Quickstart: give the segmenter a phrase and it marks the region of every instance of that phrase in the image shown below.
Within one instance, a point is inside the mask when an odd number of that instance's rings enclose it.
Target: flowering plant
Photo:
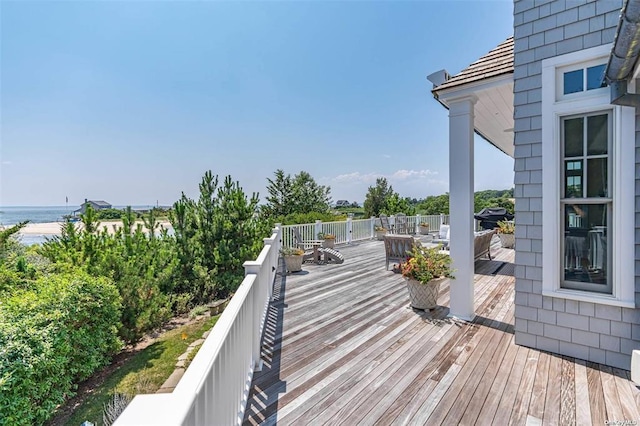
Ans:
[[[304,254],[304,250],[294,247],[284,247],[280,249],[281,254],[284,256],[298,255],[302,255]]]
[[[376,225],[375,227],[374,225],[374,230],[377,231],[382,231],[386,232],[387,230],[387,229],[381,226]]]
[[[334,239],[336,238],[334,234],[320,232],[319,234],[318,232],[318,239]]]
[[[514,221],[499,221],[497,222],[498,228],[498,233],[505,234],[514,234],[515,232],[515,225]]]
[[[439,252],[439,247],[429,248],[421,247],[417,247],[411,251],[410,256],[405,262],[401,263],[400,268],[403,277],[416,280],[423,284],[425,284],[434,279],[446,277],[453,278],[453,270],[451,267],[451,257],[447,254]]]

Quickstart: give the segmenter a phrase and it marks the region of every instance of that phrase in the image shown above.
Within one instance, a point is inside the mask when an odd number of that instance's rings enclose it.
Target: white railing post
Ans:
[[[264,308],[260,302],[261,287],[262,275],[264,274],[260,274],[260,264],[254,261],[248,261],[243,264],[245,271],[245,277],[249,275],[255,275],[255,279],[253,288],[249,295],[252,300],[250,304],[252,330],[252,342],[251,346],[252,362],[252,367],[257,371],[261,370],[260,344],[261,338],[261,328],[262,313]]]
[[[318,233],[319,235],[322,231],[322,221],[320,220],[316,220],[315,223],[314,234],[312,238],[310,239],[315,240],[319,239],[318,238]]]
[[[444,214],[442,213],[440,213],[440,225],[441,227],[444,223]]]
[[[375,224],[376,218],[377,217],[373,216],[369,218],[370,222],[370,238],[374,238],[375,234]]]
[[[351,245],[352,239],[353,222],[352,224],[353,214],[349,212],[346,222],[346,235],[347,240],[346,243]]]

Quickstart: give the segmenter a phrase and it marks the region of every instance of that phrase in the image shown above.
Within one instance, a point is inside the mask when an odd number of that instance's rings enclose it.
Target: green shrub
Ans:
[[[140,224],[134,225],[135,215],[129,207],[122,214],[123,226],[111,235],[104,230],[98,231],[98,222],[95,210],[88,208],[81,218],[84,228],[79,232],[72,223],[68,222],[63,225],[60,236],[46,242],[40,249],[40,253],[55,264],[58,271],[67,271],[75,265],[82,265],[82,269],[91,275],[109,277],[116,286],[123,301],[120,335],[128,343],[134,343],[146,333],[160,326],[171,317],[171,292],[173,288],[174,270],[178,262],[174,249],[175,243],[173,238],[163,233],[159,237],[151,233],[145,235]],[[157,230],[158,226],[154,214],[145,219],[146,228]]]
[[[122,210],[111,208],[107,209],[101,209],[96,211],[96,215],[98,219],[103,220],[117,220],[122,218],[123,212]]]
[[[209,307],[205,305],[199,305],[195,307],[189,312],[189,319],[193,319],[208,312],[209,311]]]
[[[42,277],[35,282],[32,290],[16,290],[0,304],[0,423],[12,424],[41,424],[45,422],[56,406],[72,395],[74,384],[87,378],[99,368],[107,364],[110,357],[122,347],[117,335],[117,326],[120,316],[120,298],[114,285],[104,278],[94,278],[80,272],[71,274]]]

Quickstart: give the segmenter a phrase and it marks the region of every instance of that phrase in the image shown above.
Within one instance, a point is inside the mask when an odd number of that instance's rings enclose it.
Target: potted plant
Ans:
[[[288,272],[297,272],[302,270],[302,265],[304,252],[302,249],[293,247],[283,247],[280,251],[283,256],[285,263],[286,268]]]
[[[383,238],[387,233],[387,229],[381,226],[374,226],[374,230],[376,239],[381,241],[381,240],[385,239]]]
[[[318,234],[318,239],[324,240],[323,241],[322,247],[324,248],[328,248],[333,249],[335,246],[335,240],[336,238],[334,234],[326,233],[322,232]]]
[[[515,244],[515,225],[513,221],[498,221],[497,224],[498,225],[497,232],[501,242],[502,248],[513,248]]]
[[[419,246],[412,250],[408,259],[400,265],[402,275],[406,281],[412,307],[421,310],[434,309],[437,305],[437,299],[441,283],[447,278],[453,278],[451,264],[451,257],[447,254],[439,252],[440,247],[427,248]]]
[[[429,233],[429,224],[425,222],[420,222],[419,225],[419,233],[422,235],[428,235]]]

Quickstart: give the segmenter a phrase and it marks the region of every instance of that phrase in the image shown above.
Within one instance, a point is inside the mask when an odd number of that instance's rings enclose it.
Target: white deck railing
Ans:
[[[256,260],[244,262],[245,278],[197,354],[172,393],[143,395],[137,395],[114,424],[118,426],[169,425],[228,425],[241,424],[254,371],[260,370],[260,343],[279,259],[279,251],[282,246],[293,246],[295,242],[292,229],[297,226],[304,240],[314,240],[320,232],[335,234],[337,244],[349,243],[373,238],[376,218],[356,220],[348,217],[347,221],[280,226],[273,229],[271,237],[264,239],[264,247]],[[410,232],[421,222],[430,223],[430,229],[438,230],[440,225],[448,222],[448,215],[408,216]],[[390,216],[390,225],[394,226],[394,217]]]
[[[116,422],[116,426],[151,425],[232,425],[241,423],[254,370],[260,369],[260,344],[268,306],[278,265],[282,234],[281,228],[275,227],[270,238],[264,238],[264,247],[256,260],[245,262],[245,278],[181,379],[172,393],[136,396]]]
[[[302,239],[306,241],[318,239],[318,234],[323,233],[328,233],[336,235],[335,244],[348,244],[352,242],[366,240],[374,238],[374,227],[379,219],[373,218],[356,220],[349,218],[345,221],[325,222],[317,221],[311,224],[306,224],[288,225],[282,226],[283,237],[282,242],[284,247],[291,247],[295,246],[295,240],[293,232],[293,228],[298,228]],[[407,220],[410,233],[416,233],[418,224],[421,223],[428,223],[432,231],[437,231],[441,224],[448,224],[449,219],[449,215],[439,214],[441,215],[425,215],[407,216]],[[389,221],[392,228],[395,226],[395,216],[390,216]]]

